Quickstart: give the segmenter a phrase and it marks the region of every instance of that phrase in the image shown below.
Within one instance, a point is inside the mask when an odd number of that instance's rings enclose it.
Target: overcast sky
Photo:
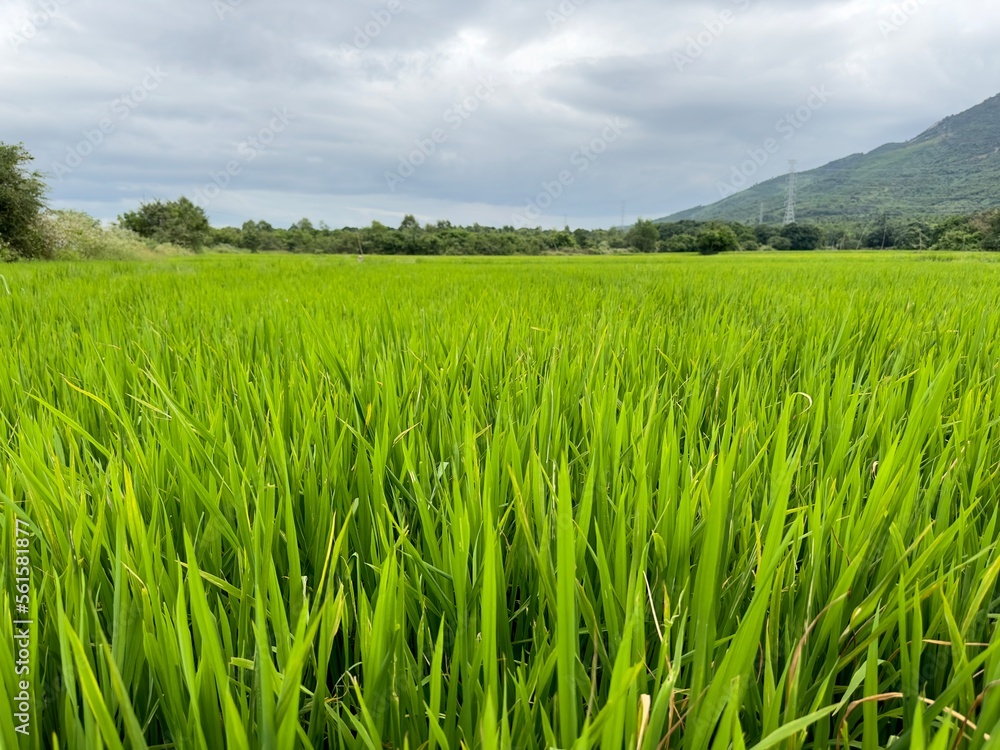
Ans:
[[[0,15],[0,142],[24,142],[50,177],[53,207],[80,209],[109,220],[145,199],[190,197],[203,205],[217,226],[260,218],[285,227],[303,216],[335,227],[398,222],[406,212],[427,223],[445,218],[455,223],[609,226],[619,223],[622,202],[629,222],[716,201],[733,171],[772,138],[777,144],[750,182],[783,174],[794,157],[803,170],[892,141],[907,141],[943,117],[967,109],[1000,91],[1000,58],[995,54],[1000,7],[977,0],[910,0],[906,3],[737,0],[694,2],[659,0],[377,0],[348,3],[311,0],[2,0]]]

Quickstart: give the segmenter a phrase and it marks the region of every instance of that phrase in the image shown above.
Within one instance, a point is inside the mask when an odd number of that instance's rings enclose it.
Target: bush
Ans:
[[[149,247],[137,234],[119,227],[104,229],[99,221],[83,212],[75,211],[54,211],[45,215],[42,220],[43,231],[52,250],[52,257],[61,260],[123,260],[149,256]]]
[[[771,246],[774,250],[783,251],[792,250],[792,241],[788,238],[784,236],[776,236],[771,239]]]

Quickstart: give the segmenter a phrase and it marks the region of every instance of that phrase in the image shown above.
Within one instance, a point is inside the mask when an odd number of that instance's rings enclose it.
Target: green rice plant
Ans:
[[[917,255],[755,253],[742,257],[426,259],[201,256],[145,263],[15,265],[5,270],[0,315],[0,742],[2,748],[624,748],[778,748],[983,747],[1000,734],[1000,509],[1000,266],[974,256],[927,264]],[[30,593],[24,614],[17,596],[23,529],[30,529]],[[22,679],[30,681],[27,735],[19,711]],[[32,621],[29,640],[16,640],[23,619]]]

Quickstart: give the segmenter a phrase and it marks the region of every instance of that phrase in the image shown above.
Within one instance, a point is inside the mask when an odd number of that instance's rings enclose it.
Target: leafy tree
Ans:
[[[397,231],[375,220],[370,227],[361,230],[361,237],[365,253],[398,255],[404,253],[403,243]]]
[[[555,233],[550,240],[550,246],[554,249],[561,250],[570,249],[574,249],[578,248],[576,238],[568,229],[563,231]]]
[[[777,235],[772,238],[770,244],[773,249],[783,251],[792,250],[792,241],[783,235]]]
[[[241,231],[242,237],[240,246],[249,249],[252,253],[285,250],[286,245],[282,238],[272,225],[264,221],[248,221],[243,224]]]
[[[825,228],[826,241],[828,246],[833,248],[842,249],[848,245],[850,240],[850,233],[844,226],[837,226],[835,227],[829,227]]]
[[[771,245],[773,237],[779,232],[774,227],[764,224],[759,224],[754,227],[754,233],[756,241],[762,245]]]
[[[683,220],[678,222],[671,222],[661,223],[657,225],[661,240],[666,241],[675,236],[684,234],[695,237],[704,224],[691,220]]]
[[[665,252],[674,253],[692,253],[698,251],[698,240],[694,235],[683,233],[672,236],[663,242],[663,248]]]
[[[211,244],[214,246],[229,246],[239,248],[243,248],[244,237],[241,228],[228,227],[213,228],[211,232]]]
[[[921,221],[913,220],[900,230],[895,247],[911,249],[926,249],[931,243],[932,230],[927,224]]]
[[[740,244],[735,232],[729,226],[721,226],[706,229],[699,234],[696,239],[698,252],[703,255],[712,255],[727,252],[732,252],[740,249]]]
[[[291,225],[286,233],[287,247],[290,252],[299,253],[311,253],[315,252],[315,243],[318,233],[311,221],[306,217]]]
[[[141,204],[140,209],[125,214],[119,217],[119,225],[141,236],[162,243],[172,243],[195,250],[199,250],[207,245],[210,239],[210,225],[205,211],[182,196],[179,200],[170,202],[155,201]]]
[[[789,240],[791,250],[814,250],[821,246],[823,238],[823,231],[817,226],[804,224],[792,223],[782,228],[781,235]]]
[[[0,259],[5,255],[15,258],[42,258],[51,256],[51,247],[46,238],[41,220],[45,207],[46,186],[42,174],[29,168],[34,158],[22,144],[8,145],[0,142]]]
[[[652,253],[656,251],[660,235],[658,228],[654,222],[647,220],[640,220],[628,231],[627,238],[628,245],[643,253]]]
[[[400,225],[399,231],[405,238],[404,244],[406,253],[412,255],[419,254],[423,254],[423,249],[420,241],[422,238],[420,224],[413,214],[406,214]]]
[[[941,250],[949,250],[960,251],[977,250],[981,248],[982,237],[978,234],[961,228],[955,228],[947,231],[936,243],[934,249]]]
[[[592,245],[592,234],[590,231],[579,228],[573,231],[573,233],[577,246],[582,249],[589,249]]]
[[[981,245],[984,249],[993,251],[1000,250],[1000,211],[989,217],[986,233]]]

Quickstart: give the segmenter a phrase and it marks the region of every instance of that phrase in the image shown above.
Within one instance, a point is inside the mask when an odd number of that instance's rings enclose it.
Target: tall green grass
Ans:
[[[666,259],[348,260],[337,258],[203,258],[156,263],[6,267],[0,295],[0,573],[0,747],[6,748],[614,748],[979,747],[1000,733],[1000,589],[1000,265],[970,259],[928,264],[919,255]],[[32,523],[33,733],[27,740],[14,732],[13,580],[15,518]]]

